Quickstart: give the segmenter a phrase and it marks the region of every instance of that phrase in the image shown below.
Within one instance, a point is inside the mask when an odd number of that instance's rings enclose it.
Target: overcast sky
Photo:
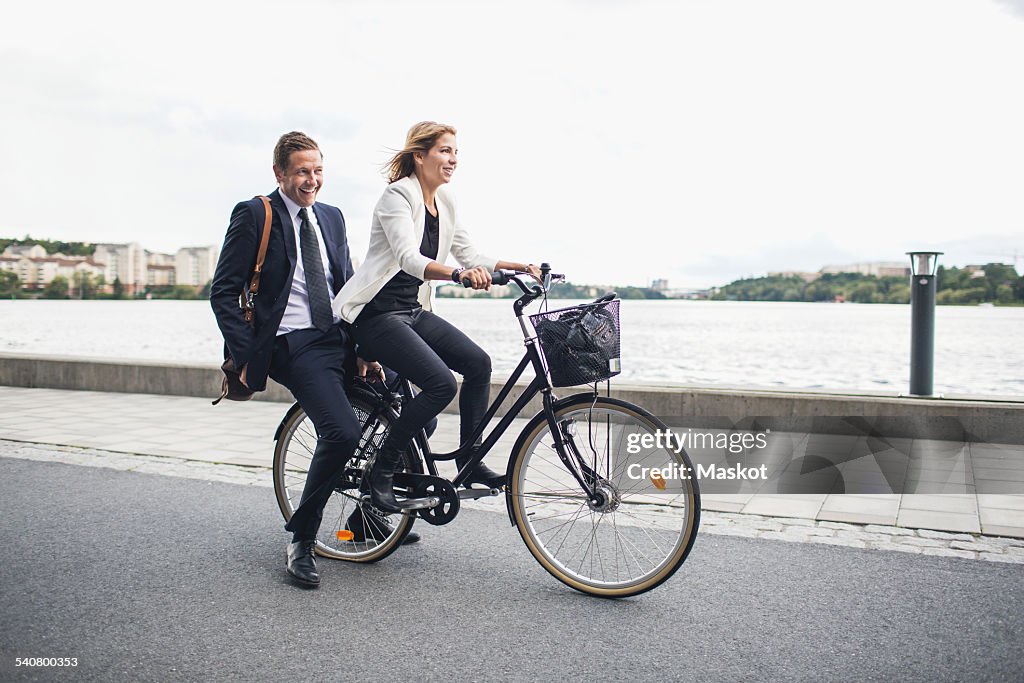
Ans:
[[[270,156],[278,134],[299,128],[317,139],[325,153],[325,186],[319,198],[344,210],[355,254],[365,253],[370,213],[385,184],[378,170],[412,123],[431,118],[459,128],[460,165],[452,185],[479,248],[507,259],[550,262],[577,282],[642,285],[659,276],[680,287],[722,284],[741,276],[864,260],[902,261],[910,248],[946,250],[946,265],[1011,260],[1017,248],[1024,266],[1024,2],[1001,0],[782,0],[469,2],[123,3],[87,2],[11,3],[0,27],[0,78],[3,85],[0,180],[6,210],[0,220],[0,236],[32,236],[85,241],[136,241],[154,251],[221,242],[234,202],[275,189]]]

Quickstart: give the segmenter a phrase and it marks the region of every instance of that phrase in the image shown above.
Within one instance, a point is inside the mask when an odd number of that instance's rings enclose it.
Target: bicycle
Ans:
[[[672,576],[687,558],[699,529],[700,497],[697,479],[681,477],[666,479],[661,472],[694,472],[689,455],[663,422],[640,406],[598,394],[598,382],[618,373],[618,358],[607,358],[606,367],[598,370],[579,339],[559,357],[549,334],[555,327],[548,321],[583,319],[589,311],[597,322],[582,332],[607,336],[609,322],[614,324],[614,355],[618,355],[617,301],[613,293],[571,308],[525,316],[524,308],[547,294],[554,282],[565,278],[542,265],[543,283],[526,284],[517,272],[496,272],[494,284],[514,283],[523,293],[512,305],[524,335],[525,355],[488,409],[469,442],[451,453],[433,453],[423,430],[415,436],[405,456],[405,469],[395,474],[395,495],[415,499],[416,509],[387,517],[373,507],[359,487],[401,406],[414,395],[410,382],[402,377],[385,386],[355,385],[349,399],[363,428],[360,442],[327,506],[316,548],[321,556],[357,562],[377,562],[397,549],[417,518],[434,525],[450,524],[460,511],[461,501],[505,494],[507,512],[534,558],[559,581],[582,592],[603,597],[626,597],[652,590]],[[317,434],[297,403],[288,412],[275,432],[274,487],[283,516],[289,519],[301,493]],[[531,418],[518,437],[508,463],[505,489],[459,488],[531,399],[540,394],[544,408]],[[487,436],[471,458],[451,481],[439,475],[435,463],[459,458],[484,433],[528,366],[536,372],[534,378]],[[556,399],[552,390],[582,377],[592,384],[592,390]],[[367,522],[360,540],[345,522],[357,507]],[[614,317],[606,310],[615,304]]]

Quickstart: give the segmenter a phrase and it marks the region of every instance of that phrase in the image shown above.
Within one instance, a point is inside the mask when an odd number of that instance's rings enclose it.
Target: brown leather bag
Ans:
[[[271,229],[272,217],[269,199],[264,196],[259,196],[264,206],[265,217],[261,240],[251,279],[239,295],[239,305],[243,312],[244,319],[247,324],[252,325],[254,316],[254,297],[259,293],[261,272],[264,262]],[[222,393],[211,405],[216,405],[224,398],[235,401],[245,401],[251,399],[254,392],[241,382],[240,370],[236,368],[232,358],[228,355],[221,367],[224,377],[222,381]]]

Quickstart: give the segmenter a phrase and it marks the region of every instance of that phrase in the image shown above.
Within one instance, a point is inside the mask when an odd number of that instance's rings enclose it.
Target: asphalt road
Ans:
[[[87,467],[0,458],[0,562],[0,680],[553,680],[966,680],[1019,680],[1024,653],[1024,573],[1020,566],[835,547],[701,535],[685,566],[667,584],[643,596],[614,602],[585,596],[559,584],[534,561],[504,515],[467,509],[447,528],[416,524],[425,540],[371,566],[319,560],[324,584],[316,591],[291,586],[284,571],[285,532],[271,490]],[[15,657],[77,657],[76,668],[15,668]]]

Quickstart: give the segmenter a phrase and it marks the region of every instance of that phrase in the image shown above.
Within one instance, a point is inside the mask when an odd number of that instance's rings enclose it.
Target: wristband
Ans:
[[[451,278],[454,283],[461,284],[461,276],[465,269],[463,268],[456,268],[452,273]]]

